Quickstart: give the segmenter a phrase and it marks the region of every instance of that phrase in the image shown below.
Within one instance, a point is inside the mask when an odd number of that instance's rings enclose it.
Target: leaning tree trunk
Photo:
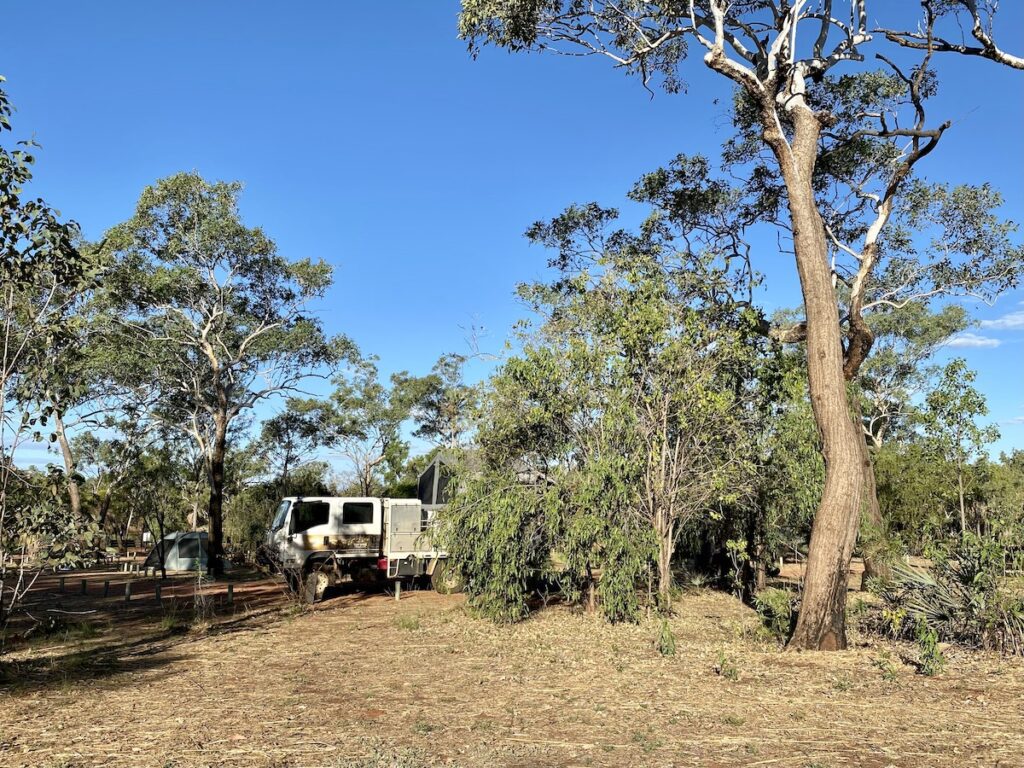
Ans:
[[[810,398],[815,421],[821,437],[825,471],[824,487],[812,527],[801,607],[791,645],[803,649],[832,650],[846,648],[845,613],[848,572],[859,523],[864,473],[860,429],[851,418],[844,375],[842,337],[825,233],[811,186],[820,129],[818,118],[805,107],[793,113],[795,132],[791,145],[767,128],[765,137],[779,161],[787,191],[796,260],[806,314],[806,350]]]
[[[864,524],[869,534],[869,538],[882,543],[878,546],[873,547],[874,551],[864,551],[864,570],[862,585],[870,578],[889,579],[891,575],[891,566],[886,557],[884,543],[888,536],[878,499],[876,478],[871,453],[862,429],[862,445],[864,468]]]
[[[207,555],[209,568],[214,576],[222,575],[224,570],[223,559],[223,499],[227,434],[227,417],[219,413],[215,418],[215,428],[210,457],[209,538]]]

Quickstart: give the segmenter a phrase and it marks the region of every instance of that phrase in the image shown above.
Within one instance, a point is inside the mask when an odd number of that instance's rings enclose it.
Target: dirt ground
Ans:
[[[36,578],[24,602],[23,611],[14,616],[7,633],[15,640],[39,622],[49,618],[58,617],[68,622],[85,622],[96,628],[115,628],[122,635],[143,631],[161,622],[168,614],[190,612],[198,590],[214,614],[222,620],[240,613],[251,613],[280,607],[283,596],[283,583],[252,569],[238,568],[216,582],[203,579],[198,585],[194,574],[169,572],[166,579],[157,574],[129,573],[113,568],[96,567],[77,571],[43,573]],[[228,584],[232,588],[229,599]]]
[[[786,653],[759,636],[753,612],[726,595],[705,590],[684,595],[672,624],[678,642],[675,657],[663,657],[656,648],[658,622],[616,627],[562,607],[550,608],[517,626],[501,627],[468,616],[462,597],[407,590],[399,603],[385,593],[336,595],[310,612],[285,602],[235,610],[197,631],[138,621],[128,631],[116,623],[93,638],[68,635],[55,646],[32,644],[10,653],[6,684],[0,683],[0,766],[367,766],[780,766],[815,767],[1024,766],[1024,669],[1020,661],[949,649],[949,667],[940,677],[923,677],[901,660],[914,650],[855,636],[853,650],[829,654]]]

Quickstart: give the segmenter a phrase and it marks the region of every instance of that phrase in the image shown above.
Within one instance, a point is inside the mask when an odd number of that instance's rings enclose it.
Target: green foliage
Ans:
[[[667,620],[662,618],[657,641],[657,649],[662,656],[670,657],[675,655],[676,651],[676,638]]]
[[[325,430],[321,422],[321,415],[315,404],[307,400],[291,399],[286,404],[286,409],[263,422],[261,427],[257,451],[261,458],[269,463],[278,481],[278,492],[280,496],[297,495],[292,490],[294,475],[301,467],[303,462],[325,441]]]
[[[461,489],[441,517],[439,534],[452,562],[459,567],[471,607],[480,614],[498,622],[508,623],[523,619],[529,612],[529,599],[537,580],[549,573],[552,538],[550,530],[557,522],[557,515],[553,514],[554,495],[550,486],[520,483],[517,478],[496,468],[479,472],[463,470],[456,474]]]
[[[933,562],[929,570],[902,565],[894,566],[892,582],[878,584],[876,588],[883,601],[883,630],[896,637],[918,637],[924,631],[933,632],[936,639],[976,647],[990,648],[1018,654],[1024,653],[1024,590],[1008,573],[1020,546],[1020,541],[968,532],[960,536],[948,538],[932,546],[929,552]]]
[[[502,594],[514,583],[513,616],[524,613],[526,582],[486,567],[495,550],[506,547],[515,555],[508,561],[555,582],[565,598],[577,602],[595,581],[602,612],[610,621],[636,621],[641,608],[637,587],[657,575],[660,608],[667,611],[671,590],[671,561],[683,530],[721,514],[721,508],[739,504],[751,494],[755,461],[748,436],[758,420],[750,403],[759,395],[751,381],[765,345],[756,331],[756,317],[744,306],[726,298],[742,277],[720,260],[676,249],[672,235],[653,220],[637,234],[608,228],[616,213],[595,206],[571,207],[550,222],[537,223],[529,232],[530,238],[556,249],[552,264],[560,273],[554,282],[520,286],[519,293],[544,320],[536,329],[524,328],[521,354],[508,360],[495,377],[477,429],[476,469],[489,479],[480,485],[471,478],[459,484],[462,497],[445,513],[460,549],[476,541],[469,520],[510,521],[488,529],[487,552],[460,551],[471,593],[487,593],[486,580],[498,579]],[[521,540],[499,544],[501,536],[536,536],[536,545],[524,550]],[[505,510],[496,488],[517,498],[515,509]],[[559,569],[545,571],[543,560],[557,554]],[[532,486],[525,501],[516,485]]]
[[[347,359],[348,367],[334,378],[335,389],[328,402],[318,403],[311,401],[306,406],[319,408],[319,422],[323,430],[322,442],[338,452],[348,463],[352,471],[351,493],[364,496],[379,495],[400,482],[409,454],[409,443],[403,438],[402,427],[411,417],[414,406],[423,396],[425,386],[422,380],[403,372],[393,374],[388,382],[382,381],[374,357],[362,357],[354,349]]]
[[[955,513],[956,504],[955,491],[949,486],[948,479],[952,471],[948,464],[920,442],[902,443],[894,441],[880,447],[874,454],[874,464],[880,508],[892,537],[898,538],[910,553],[922,554],[932,540],[942,537]]]
[[[876,667],[880,672],[883,679],[887,682],[896,682],[899,677],[898,669],[889,652],[883,650],[878,657],[872,661],[872,665]]]
[[[33,141],[6,145],[13,109],[0,76],[0,409],[0,626],[1,630],[9,614],[20,602],[34,579],[25,577],[25,569],[76,562],[94,530],[66,508],[63,497],[71,473],[50,470],[45,474],[21,468],[17,461],[17,451],[27,440],[56,440],[55,411],[49,402],[38,408],[40,387],[57,382],[52,374],[54,350],[67,348],[76,331],[74,315],[84,293],[93,287],[103,267],[93,252],[78,249],[79,231],[75,223],[62,221],[59,213],[39,198],[27,194],[35,161]]]
[[[453,449],[462,445],[470,429],[474,413],[479,404],[480,388],[465,383],[464,370],[468,357],[457,354],[447,354],[440,357],[429,375],[416,379],[410,379],[406,385],[406,399],[411,402],[411,415],[416,425],[413,435],[448,449]]]
[[[727,554],[730,560],[732,567],[732,588],[734,595],[741,598],[743,590],[743,576],[744,566],[750,559],[747,549],[747,542],[740,539],[728,539],[725,545]]]
[[[791,633],[795,615],[794,596],[789,590],[778,588],[766,588],[757,592],[754,597],[754,606],[763,624],[777,640],[786,641]]]
[[[735,683],[740,677],[740,672],[735,660],[730,657],[724,650],[719,649],[714,670],[716,674]]]
[[[915,634],[919,652],[918,663],[919,673],[928,676],[934,676],[940,674],[946,666],[946,659],[938,645],[938,633],[935,629],[930,627],[922,616],[917,623]]]
[[[178,173],[143,189],[132,218],[106,232],[102,252],[115,262],[105,281],[102,303],[123,352],[110,371],[121,387],[145,402],[144,415],[167,429],[189,435],[203,454],[209,480],[210,551],[215,570],[219,568],[225,460],[236,419],[261,401],[295,391],[299,383],[350,354],[352,344],[345,338],[327,339],[318,320],[306,310],[309,301],[322,298],[331,282],[331,268],[322,261],[285,259],[261,229],[244,225],[238,206],[241,184],[207,181],[195,173]]]
[[[913,301],[897,308],[884,307],[871,314],[870,322],[875,338],[871,354],[862,367],[855,386],[855,395],[860,401],[864,429],[871,447],[877,449],[893,440],[906,441],[913,438],[917,424],[918,405],[914,403],[916,394],[930,390],[939,372],[936,366],[929,364],[931,358],[953,335],[967,329],[970,322],[965,309],[957,304],[949,304],[934,312],[925,301]]]
[[[936,455],[944,459],[955,470],[948,484],[957,489],[961,531],[968,526],[966,496],[972,491],[970,463],[982,456],[986,445],[998,439],[999,434],[994,426],[979,427],[977,420],[988,413],[985,397],[972,385],[977,373],[969,369],[963,359],[955,358],[946,365],[935,388],[927,394],[921,414],[921,420],[928,443]]]
[[[762,458],[758,474],[756,504],[762,516],[760,524],[764,541],[760,557],[764,561],[790,555],[807,541],[814,513],[819,502],[825,467],[820,452],[820,439],[807,394],[806,368],[801,355],[789,352],[775,356],[773,367],[766,372],[776,377],[762,398],[763,428],[760,434],[760,451]]]

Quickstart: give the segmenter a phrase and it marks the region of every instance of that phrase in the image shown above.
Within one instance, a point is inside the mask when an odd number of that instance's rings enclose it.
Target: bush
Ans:
[[[777,588],[767,588],[756,593],[754,597],[754,606],[764,626],[770,631],[772,635],[781,640],[787,640],[791,633],[796,613],[794,605],[794,596],[789,590]]]
[[[933,567],[929,571],[901,564],[894,565],[892,580],[875,584],[873,588],[883,601],[881,630],[889,636],[920,640],[924,631],[934,633],[935,639],[977,648],[993,649],[1020,655],[1024,654],[1024,597],[1006,576],[1006,564],[1010,556],[999,540],[968,532],[957,538],[932,548]]]
[[[938,635],[935,629],[929,627],[924,619],[919,619],[916,630],[916,637],[919,650],[918,668],[920,673],[927,676],[934,676],[941,673],[945,666],[946,660],[944,655],[938,646]]]
[[[676,639],[666,619],[662,619],[657,645],[659,651],[662,655],[667,657],[674,656],[676,652]]]

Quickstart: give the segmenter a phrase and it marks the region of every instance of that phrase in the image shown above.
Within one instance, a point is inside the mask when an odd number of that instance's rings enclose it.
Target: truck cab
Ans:
[[[302,590],[310,601],[318,600],[329,586],[347,581],[362,582],[406,579],[421,576],[435,577],[435,573],[447,570],[438,564],[447,556],[435,547],[430,535],[435,508],[425,506],[417,499],[399,499],[364,497],[288,497],[281,501],[267,534],[266,545],[270,558],[283,573],[293,589]]]

